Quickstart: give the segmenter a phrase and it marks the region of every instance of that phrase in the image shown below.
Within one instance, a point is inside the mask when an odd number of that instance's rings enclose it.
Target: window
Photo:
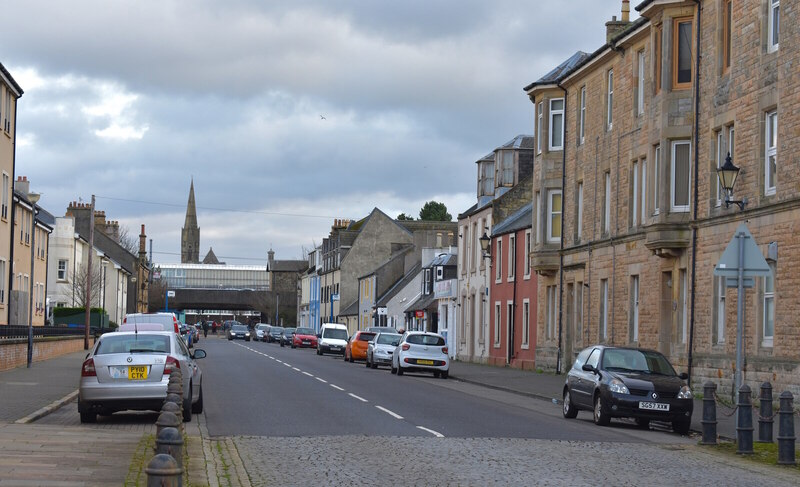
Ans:
[[[479,244],[477,232],[477,222],[473,222],[472,226],[472,230],[470,238],[471,259],[470,260],[470,269],[473,273],[475,270],[480,247],[477,245]]]
[[[608,279],[601,279],[600,313],[599,326],[599,338],[601,342],[606,341],[607,337],[608,311]]]
[[[513,334],[515,334],[514,328],[515,324],[514,307],[514,301],[507,301],[506,306],[506,315],[507,319],[505,328],[506,330],[506,334],[509,338],[513,338]],[[510,346],[511,339],[505,340]]]
[[[576,235],[578,240],[580,240],[582,236],[582,231],[583,195],[583,182],[579,182],[577,187],[576,196],[577,201],[576,202],[577,215],[576,216]]]
[[[687,295],[687,273],[686,269],[680,269],[679,274],[679,286],[678,307],[677,312],[679,323],[678,322],[679,343],[684,344],[686,343],[688,334],[688,318]]]
[[[583,317],[583,297],[584,289],[583,282],[579,281],[576,284],[577,290],[575,294],[575,335],[576,343],[582,343]]]
[[[530,311],[529,313],[530,306],[529,299],[523,299],[522,322],[522,348],[528,348],[529,344],[530,330]]]
[[[556,321],[556,286],[548,286],[546,290],[546,295],[547,299],[546,304],[546,333],[548,339],[555,339]]]
[[[632,192],[630,200],[631,220],[631,226],[634,227],[638,226],[638,220],[639,210],[638,206],[639,190],[639,181],[638,177],[639,167],[637,162],[633,162],[631,172],[632,187],[631,188]]]
[[[482,177],[482,195],[490,195],[494,194],[495,184],[495,168],[493,162],[484,162],[482,165],[483,172]]]
[[[777,147],[777,126],[778,122],[776,110],[766,114],[765,153],[765,195],[772,195],[776,193]]]
[[[537,106],[537,123],[536,121],[537,133],[536,137],[537,143],[537,153],[542,153],[542,146],[541,142],[542,136],[543,112],[543,102],[539,102]]]
[[[656,145],[654,149],[653,189],[653,214],[658,216],[659,212],[659,205],[660,177],[660,145]]]
[[[503,259],[502,242],[502,237],[498,237],[496,240],[496,254],[495,261],[496,267],[495,271],[496,275],[496,282],[501,282],[502,276],[502,263]]]
[[[5,303],[6,277],[6,260],[0,260],[0,305],[4,305]]]
[[[524,260],[525,264],[524,275],[526,278],[531,276],[531,261],[530,254],[532,250],[532,241],[531,230],[525,230],[525,258]]]
[[[653,49],[654,81],[654,93],[656,94],[660,93],[662,84],[662,29],[660,25],[654,29]]]
[[[714,278],[715,288],[715,310],[714,344],[721,344],[725,342],[726,301],[726,277],[719,276]]]
[[[691,167],[690,158],[691,141],[672,141],[671,180],[671,212],[688,212],[690,204],[690,171]]]
[[[646,222],[647,213],[646,209],[647,197],[647,160],[642,158],[641,165],[641,191],[640,195],[641,207],[641,223],[643,226]]]
[[[547,239],[549,243],[559,242],[561,237],[562,225],[562,194],[561,190],[550,190],[548,193],[548,218]]]
[[[630,318],[630,325],[629,336],[631,342],[638,342],[639,338],[638,332],[639,332],[639,275],[635,275],[631,277],[631,287]]]
[[[613,70],[609,70],[607,76],[607,130],[611,130],[613,126],[613,95],[614,85]]]
[[[692,80],[692,19],[689,18],[674,19],[673,30],[673,89],[684,89],[690,87]]]
[[[67,260],[63,259],[59,259],[58,261],[57,278],[60,281],[66,281],[67,277]]]
[[[725,159],[723,141],[723,133],[721,130],[716,132],[716,139],[717,149],[715,152],[716,165],[717,171],[724,163]],[[723,189],[719,180],[718,173],[714,172],[714,179],[716,179],[715,202],[715,206],[719,207],[721,205],[723,193]]]
[[[9,194],[10,180],[9,175],[4,172],[2,176],[2,201],[0,204],[0,217],[5,220],[8,219],[9,205]]]
[[[637,54],[637,114],[641,116],[644,112],[644,98],[645,64],[645,54],[644,50],[640,50]]]
[[[731,44],[732,36],[731,32],[732,24],[732,0],[723,0],[722,7],[723,22],[722,57],[722,69],[723,73],[728,71],[731,65]]]
[[[550,100],[549,111],[549,150],[563,150],[564,112],[564,98]]]
[[[500,151],[501,159],[501,166],[498,170],[502,171],[500,175],[501,176],[500,185],[505,186],[513,186],[514,182],[514,151]]]
[[[776,51],[779,47],[780,19],[780,0],[771,0],[770,3],[768,25],[768,52]]]
[[[3,128],[7,134],[11,132],[12,112],[12,95],[10,90],[6,87],[6,97],[5,116],[3,119]],[[2,101],[0,98],[0,104]]]
[[[604,204],[603,208],[602,231],[604,233],[608,233],[610,229],[610,218],[611,196],[611,189],[610,172],[605,172],[604,181]]]
[[[586,87],[582,86],[580,92],[580,102],[579,125],[579,144],[583,144],[585,139],[585,131],[586,109]]]
[[[763,312],[763,337],[762,346],[769,347],[773,346],[774,326],[775,302],[775,275],[776,269],[775,264],[771,262],[770,267],[772,274],[764,277]]]
[[[510,234],[509,237],[508,262],[508,276],[509,280],[513,280],[515,276],[516,260],[516,239],[514,234]]]
[[[501,315],[501,305],[500,301],[495,303],[494,338],[494,345],[499,347],[500,343]]]
[[[534,222],[536,230],[536,242],[537,244],[541,242],[541,213],[540,215],[541,207],[541,196],[539,191],[537,191],[535,199],[534,218]]]

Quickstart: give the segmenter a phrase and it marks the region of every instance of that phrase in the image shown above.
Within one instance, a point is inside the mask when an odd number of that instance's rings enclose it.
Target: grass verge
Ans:
[[[753,443],[753,454],[736,454],[737,446],[735,442],[720,442],[718,445],[705,447],[718,452],[740,459],[747,461],[764,465],[777,466],[793,472],[800,473],[800,465],[791,466],[777,465],[778,453],[778,445],[775,443]]]
[[[149,435],[144,435],[138,444],[131,461],[124,485],[126,487],[134,487],[147,485],[147,477],[145,471],[147,464],[153,456],[155,441],[155,436],[151,434]]]

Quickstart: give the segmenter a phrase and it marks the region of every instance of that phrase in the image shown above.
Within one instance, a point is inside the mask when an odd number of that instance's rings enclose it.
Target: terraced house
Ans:
[[[607,22],[607,41],[592,53],[577,53],[552,72],[525,88],[535,112],[537,153],[534,173],[532,266],[539,275],[536,366],[565,370],[582,347],[598,342],[651,348],[663,351],[680,371],[689,371],[696,390],[705,380],[715,380],[725,391],[732,391],[737,319],[737,292],[712,272],[739,224],[745,222],[774,274],[755,280],[753,287],[745,290],[744,336],[745,380],[752,388],[769,379],[778,390],[788,389],[800,394],[800,309],[800,288],[794,271],[800,264],[798,229],[800,218],[800,132],[799,11],[796,3],[776,0],[646,0],[635,7],[641,17],[630,23],[628,1],[622,1],[622,20]],[[732,194],[722,188],[716,172],[728,156],[740,170]],[[742,208],[725,200],[746,201]]]

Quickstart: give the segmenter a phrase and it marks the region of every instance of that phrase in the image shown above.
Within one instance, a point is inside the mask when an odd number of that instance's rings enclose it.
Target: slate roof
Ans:
[[[450,253],[443,253],[436,256],[430,263],[427,267],[428,268],[439,266],[457,266],[457,255]]]
[[[408,306],[405,310],[405,312],[411,312],[419,310],[426,310],[433,304],[436,299],[434,294],[432,293],[428,295],[422,295],[415,301]]]
[[[492,237],[497,236],[532,227],[532,202],[529,202],[518,210],[499,223],[495,224],[492,228]]]
[[[421,267],[421,263],[418,263],[413,267],[400,279],[387,290],[376,302],[376,306],[380,307],[384,306],[399,292],[409,284],[420,271]]]
[[[359,300],[355,300],[355,301],[345,308],[344,309],[344,310],[339,313],[339,316],[356,316],[358,313]]]
[[[306,270],[308,266],[308,260],[275,260],[268,264],[268,271],[277,272],[302,272]]]
[[[213,264],[218,265],[223,264],[217,258],[214,252],[213,251],[213,247],[210,247],[209,251],[206,255],[202,261],[202,264]]]
[[[554,84],[559,82],[564,77],[571,72],[587,58],[591,55],[582,51],[577,51],[576,53],[539,79],[524,88],[526,92],[530,90],[536,86]]]

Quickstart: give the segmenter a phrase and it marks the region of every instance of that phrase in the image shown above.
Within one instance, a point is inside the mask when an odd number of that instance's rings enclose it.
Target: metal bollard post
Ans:
[[[176,428],[170,427],[165,427],[157,434],[155,453],[158,454],[163,453],[168,454],[174,458],[179,468],[183,469],[183,447],[184,443],[182,434]]]
[[[167,387],[167,394],[173,393],[179,396],[183,396],[183,393],[181,385],[176,383],[170,382]]]
[[[177,416],[181,415],[181,410],[180,406],[179,406],[173,402],[169,401],[165,401],[164,404],[161,409],[161,413],[167,411],[172,413],[176,415]]]
[[[702,426],[702,439],[701,444],[708,445],[717,445],[717,429],[716,406],[715,393],[718,386],[714,383],[709,381],[704,384],[703,391],[703,414],[701,422]]]
[[[737,433],[737,454],[753,454],[753,441],[752,410],[751,388],[746,383],[740,387],[738,396],[737,425],[736,429]]]
[[[176,460],[168,454],[157,454],[149,462],[145,470],[147,477],[147,487],[182,487],[182,469],[178,467]]]
[[[180,428],[181,421],[176,414],[166,411],[160,414],[155,424],[157,425],[156,434],[157,437],[160,434],[164,428],[172,427],[177,429]]]
[[[777,439],[778,443],[778,459],[777,463],[781,465],[795,465],[795,439],[793,401],[793,394],[789,391],[784,391],[779,398],[780,403],[779,416],[779,427]]]
[[[772,386],[768,381],[761,384],[760,405],[758,424],[758,442],[767,443],[771,443],[773,439],[773,424],[774,422],[772,408]]]

